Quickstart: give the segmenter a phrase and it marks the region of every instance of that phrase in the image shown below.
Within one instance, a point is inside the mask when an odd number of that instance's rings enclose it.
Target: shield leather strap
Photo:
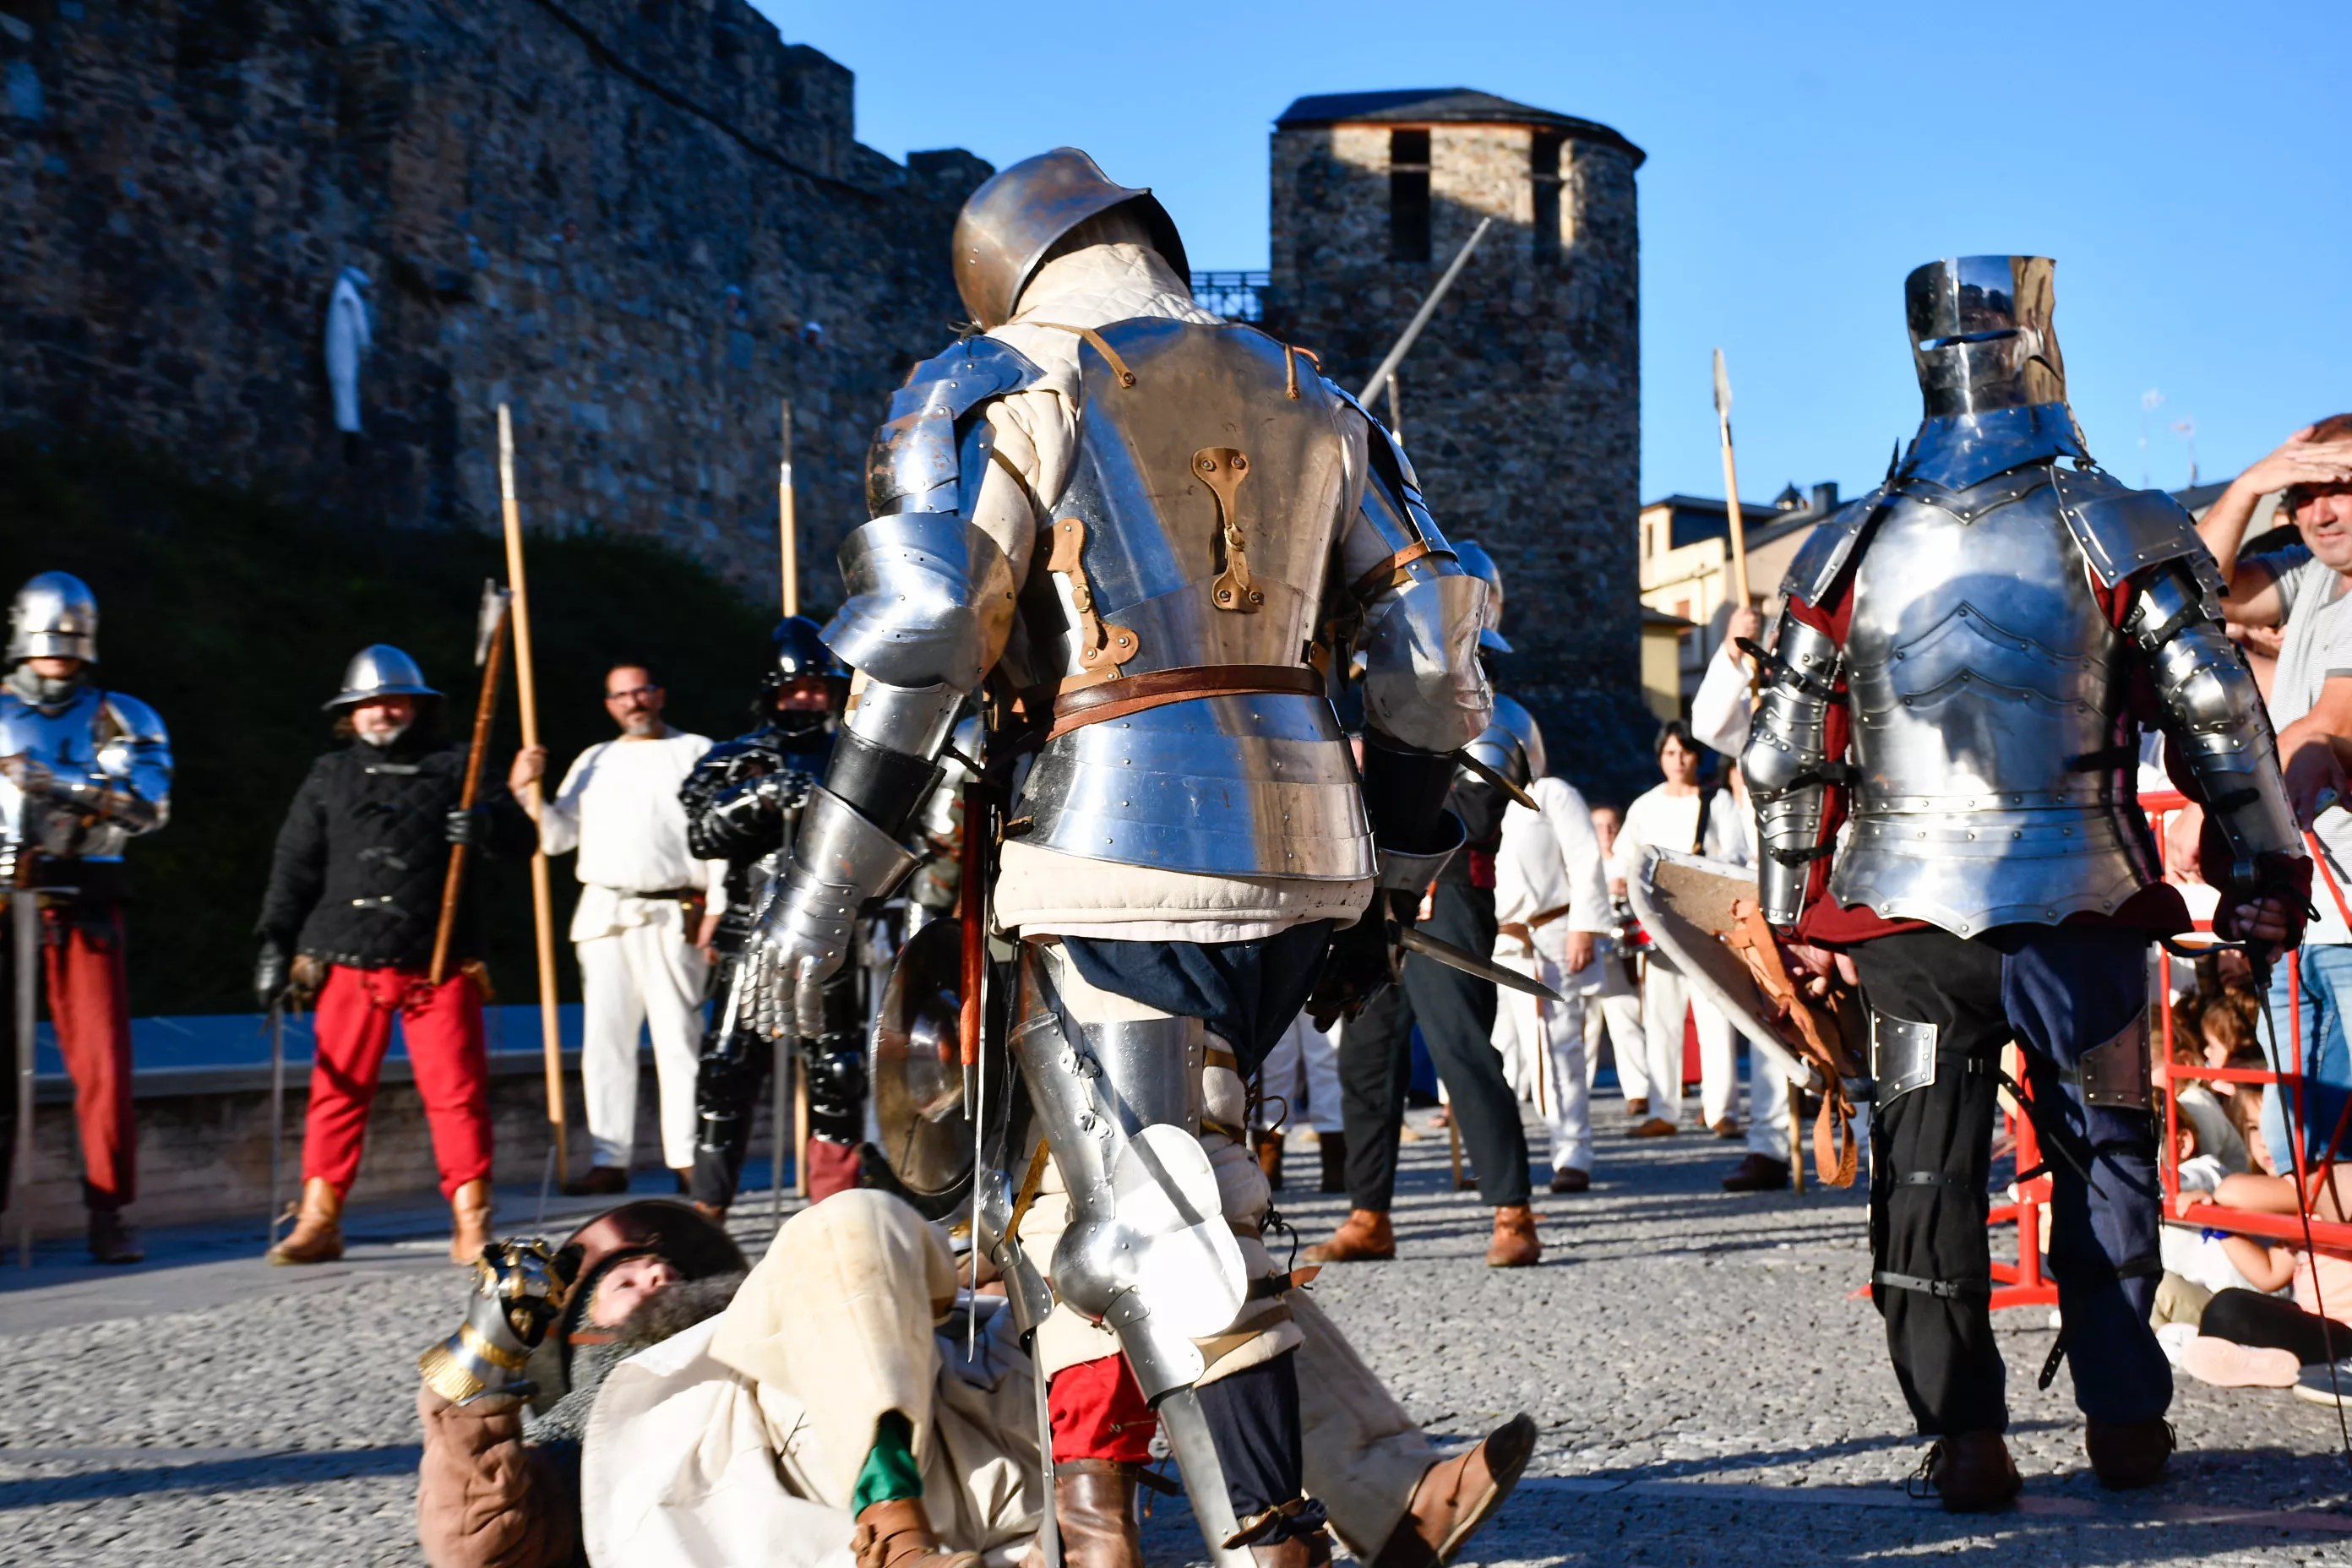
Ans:
[[[1181,701],[1215,696],[1276,694],[1324,695],[1324,679],[1307,666],[1223,665],[1188,667],[1129,676],[1059,694],[1055,700],[1048,741],[1084,726]]]
[[[1806,1060],[1813,1066],[1824,1082],[1812,1137],[1816,1173],[1825,1186],[1850,1186],[1857,1174],[1859,1152],[1852,1127],[1854,1112],[1844,1084],[1857,1073],[1852,1047],[1861,1031],[1857,1001],[1837,985],[1818,1001],[1805,994],[1788,973],[1771,930],[1757,903],[1742,898],[1734,904],[1736,925],[1726,942],[1745,961],[1765,997],[1783,1008]]]

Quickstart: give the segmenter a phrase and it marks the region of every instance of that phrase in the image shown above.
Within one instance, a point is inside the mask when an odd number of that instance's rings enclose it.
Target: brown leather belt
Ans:
[[[1221,665],[1181,668],[1123,677],[1061,694],[1055,700],[1053,723],[1046,738],[1050,740],[1084,726],[1177,702],[1216,696],[1276,694],[1324,695],[1324,678],[1305,666]]]
[[[1499,922],[1497,930],[1502,934],[1510,936],[1532,949],[1532,932],[1570,913],[1570,906],[1564,905],[1535,914],[1527,922],[1507,921]]]

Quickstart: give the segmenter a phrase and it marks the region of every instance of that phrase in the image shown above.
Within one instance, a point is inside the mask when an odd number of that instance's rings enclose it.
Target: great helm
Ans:
[[[963,302],[982,329],[992,329],[1010,320],[1022,291],[1055,243],[1081,223],[1130,203],[1160,254],[1181,277],[1190,277],[1184,249],[1173,222],[1148,188],[1122,187],[1110,181],[1086,153],[1063,146],[1016,163],[992,175],[969,197],[957,220],[951,241],[957,288]]]
[[[93,593],[79,578],[64,572],[45,572],[28,580],[18,592],[12,605],[6,661],[11,667],[29,658],[48,657],[73,658],[94,663],[98,658],[96,638],[100,616]]]
[[[1492,769],[1521,785],[1548,775],[1548,762],[1540,729],[1531,713],[1515,699],[1496,693],[1489,725],[1464,749]]]
[[[1482,651],[1507,654],[1514,651],[1511,644],[1499,633],[1499,623],[1504,605],[1505,593],[1501,574],[1491,554],[1475,541],[1455,541],[1452,546],[1462,570],[1486,582],[1488,588],[1479,645]]]
[[[322,706],[327,711],[339,711],[378,698],[401,695],[437,698],[443,694],[425,684],[418,665],[404,651],[390,645],[377,644],[362,649],[347,665],[341,691]]]
[[[1927,417],[2065,402],[2064,369],[2054,331],[2053,261],[2046,258],[2023,256],[1976,256],[1940,259],[1915,268],[1905,284],[1906,320]]]

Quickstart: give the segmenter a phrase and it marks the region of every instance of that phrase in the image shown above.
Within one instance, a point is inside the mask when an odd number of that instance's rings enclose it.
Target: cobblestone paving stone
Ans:
[[[1580,1197],[1538,1196],[1547,1258],[1533,1270],[1484,1269],[1486,1215],[1473,1194],[1446,1191],[1443,1134],[1407,1146],[1396,1263],[1328,1268],[1313,1289],[1418,1417],[1438,1435],[1469,1438],[1526,1408],[1544,1429],[1529,1480],[1465,1559],[1482,1563],[1813,1563],[1936,1556],[2013,1565],[2201,1563],[2352,1563],[2352,1530],[2298,1528],[2282,1514],[2342,1509],[2352,1483],[2332,1413],[2273,1392],[2217,1392],[2184,1380],[2172,1411],[2185,1447],[2165,1484],[2137,1495],[2105,1494],[2087,1473],[2065,1375],[2043,1394],[2031,1386],[2052,1337],[2043,1312],[2014,1310],[1998,1319],[2011,1371],[2012,1442],[2027,1481],[2027,1509],[1996,1518],[1953,1518],[1902,1494],[1920,1454],[1885,1361],[1874,1312],[1849,1295],[1866,1271],[1861,1203],[1853,1194],[1728,1197],[1714,1184],[1739,1149],[1691,1134],[1651,1145],[1604,1138],[1594,1191]],[[10,1329],[25,1293],[0,1293],[0,1563],[401,1563],[415,1562],[412,1514],[416,1451],[414,1354],[451,1324],[459,1277],[425,1248],[375,1247],[333,1278],[253,1267],[226,1289],[183,1288],[195,1308],[181,1310],[166,1269],[139,1314]],[[1311,1194],[1315,1153],[1295,1143],[1284,1206],[1304,1246],[1336,1223],[1345,1200]],[[1202,1560],[1181,1505],[1161,1508],[1146,1528],[1155,1564]]]

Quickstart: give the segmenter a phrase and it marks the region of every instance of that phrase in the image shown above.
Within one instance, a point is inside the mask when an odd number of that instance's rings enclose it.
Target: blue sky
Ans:
[[[2202,476],[2225,478],[2309,419],[2352,405],[2352,145],[2343,71],[2352,53],[2352,5],[2234,4],[1819,5],[1458,3],[1160,6],[891,0],[801,6],[755,0],[791,40],[819,47],[856,72],[859,138],[887,153],[960,144],[1001,165],[1062,142],[1087,147],[1116,179],[1154,186],[1177,217],[1197,266],[1262,267],[1266,258],[1266,140],[1274,115],[1304,92],[1465,85],[1611,124],[1643,147],[1643,496],[1722,491],[1709,393],[1709,350],[1721,345],[1732,371],[1744,500],[1767,500],[1787,480],[1866,489],[1918,416],[1901,319],[1900,279],[1914,264],[1945,254],[2031,250],[2058,258],[2058,321],[2074,406],[2096,457],[2128,482],[2187,483],[2189,420]]]

